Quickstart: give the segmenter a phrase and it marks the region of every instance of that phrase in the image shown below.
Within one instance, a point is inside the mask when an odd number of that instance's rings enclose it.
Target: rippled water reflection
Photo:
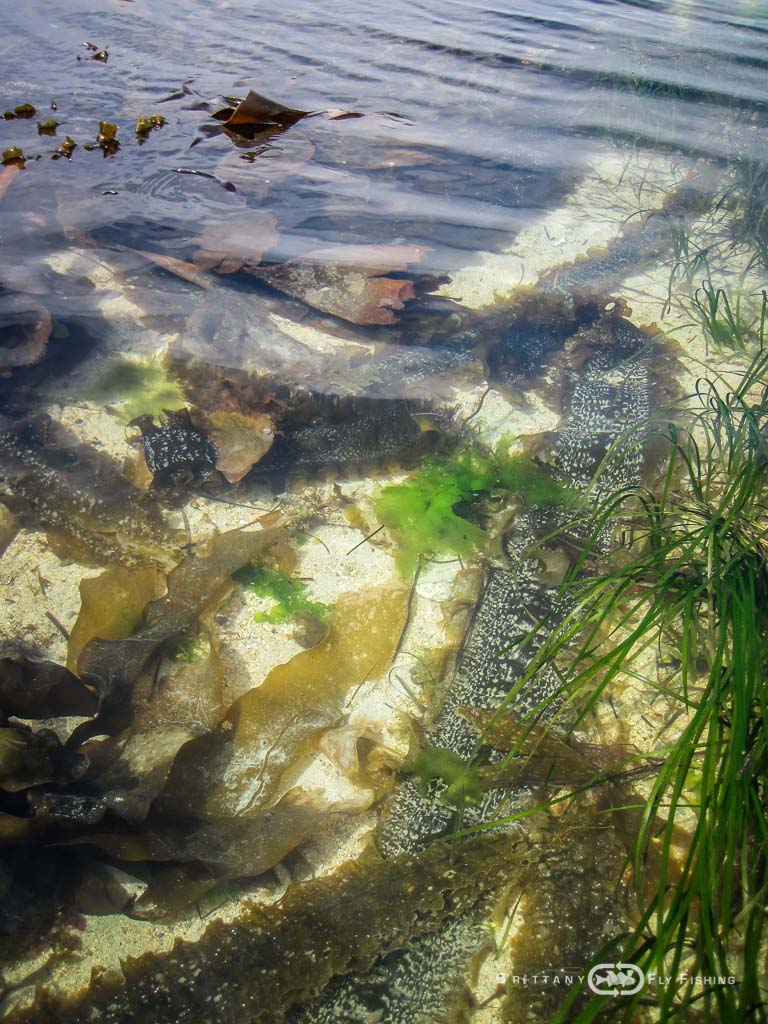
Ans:
[[[599,3],[517,5],[517,11],[472,2],[359,4],[208,4],[117,0],[99,10],[88,4],[31,3],[4,11],[2,105],[32,102],[44,118],[52,99],[57,104],[58,138],[68,133],[79,145],[71,161],[50,162],[54,141],[36,136],[35,121],[0,122],[2,146],[20,145],[30,158],[38,155],[3,206],[3,250],[26,254],[59,245],[58,228],[74,205],[78,229],[106,228],[114,241],[153,236],[166,248],[180,250],[205,217],[222,218],[254,204],[276,215],[281,236],[269,255],[277,259],[329,241],[407,241],[434,245],[431,268],[450,272],[474,249],[496,249],[568,188],[597,141],[607,135],[724,159],[733,147],[734,120],[743,106],[761,110],[766,98],[765,16],[755,4]],[[225,136],[205,137],[204,128],[223,96],[242,94],[250,87],[290,105],[317,111],[339,108],[362,112],[365,119],[343,121],[309,120],[260,147],[236,149]],[[112,158],[82,151],[83,143],[94,138],[100,119],[120,124],[121,151]],[[168,125],[139,147],[130,129],[137,116],[158,111]],[[738,146],[748,155],[760,156],[763,134],[738,132]],[[227,193],[214,180],[178,174],[180,170],[202,171],[234,183],[238,191]],[[109,49],[108,64],[91,60],[84,39]]]

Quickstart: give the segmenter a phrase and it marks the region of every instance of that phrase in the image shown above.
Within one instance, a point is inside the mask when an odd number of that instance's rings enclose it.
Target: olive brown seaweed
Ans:
[[[243,694],[225,716],[229,727],[189,744],[175,762],[167,788],[170,798],[193,813],[209,813],[233,815],[253,814],[272,805],[279,794],[283,775],[316,747],[319,735],[339,721],[347,691],[369,678],[375,678],[389,668],[405,623],[408,593],[406,587],[394,586],[364,596],[356,592],[342,596],[328,615],[329,634],[316,647],[298,654],[286,664],[277,666],[261,685]]]

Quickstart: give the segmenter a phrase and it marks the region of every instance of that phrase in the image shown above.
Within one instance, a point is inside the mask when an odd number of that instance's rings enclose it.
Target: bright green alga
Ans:
[[[331,608],[323,603],[312,601],[306,596],[306,587],[304,583],[283,573],[262,565],[250,565],[236,573],[234,578],[245,587],[261,597],[273,600],[274,604],[269,611],[255,613],[255,621],[276,624],[288,622],[298,613],[302,612],[310,614],[323,623]]]
[[[376,512],[382,524],[400,534],[399,567],[405,576],[413,575],[422,554],[446,553],[462,556],[477,548],[486,536],[485,531],[471,520],[473,509],[484,497],[514,492],[528,505],[570,504],[574,499],[573,493],[549,476],[525,455],[508,455],[508,441],[503,440],[494,453],[484,453],[472,447],[461,448],[448,455],[427,457],[421,467],[405,482],[383,488],[376,502]]]

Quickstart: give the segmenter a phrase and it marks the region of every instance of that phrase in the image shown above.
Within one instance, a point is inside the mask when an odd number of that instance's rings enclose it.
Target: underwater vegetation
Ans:
[[[480,546],[487,537],[486,531],[473,520],[480,509],[480,502],[492,495],[517,496],[527,505],[567,505],[575,502],[575,495],[567,486],[557,481],[525,455],[508,453],[509,441],[502,441],[494,453],[484,453],[473,447],[457,448],[452,454],[426,457],[421,467],[405,482],[384,487],[377,497],[375,507],[378,518],[384,526],[397,532],[399,539],[398,563],[403,576],[413,575],[423,555],[448,554],[460,557],[468,554]]]
[[[530,637],[532,622],[543,622],[543,628],[555,629],[569,608],[559,595],[558,584],[574,557],[568,546],[580,544],[573,520],[592,518],[576,498],[576,491],[638,484],[644,446],[626,438],[626,422],[645,423],[649,413],[647,357],[649,352],[647,338],[620,315],[610,315],[589,329],[591,356],[574,372],[568,386],[568,412],[553,444],[558,476],[544,480],[528,460],[513,455],[489,456],[470,449],[454,455],[454,472],[467,488],[498,486],[502,479],[510,489],[499,493],[512,505],[503,533],[504,564],[491,566],[442,705],[429,729],[429,749],[448,750],[470,764],[463,773],[456,757],[428,778],[429,795],[423,796],[423,779],[406,779],[394,797],[378,843],[386,855],[401,850],[413,850],[465,827],[484,827],[500,815],[505,793],[486,791],[481,800],[460,805],[442,796],[449,785],[460,795],[463,786],[477,794],[471,766],[482,745],[466,716],[466,708],[493,710],[512,702],[516,713],[522,716],[540,706],[538,717],[552,717],[560,684],[557,673],[548,669],[529,677],[527,669],[542,640]],[[573,533],[571,539],[558,546],[539,549],[538,540]],[[604,466],[609,451],[615,456]]]
[[[766,319],[768,312],[768,295],[764,289],[759,299],[747,292],[743,286],[729,287],[717,286],[713,283],[711,273],[707,272],[707,276],[693,295],[693,305],[702,325],[707,339],[717,351],[746,351],[754,346],[756,341],[761,347],[765,341]]]
[[[3,720],[14,714],[35,720],[54,714],[82,716],[82,721],[69,726],[64,744],[53,731],[10,721],[5,730],[3,769],[6,777],[0,790],[0,815],[3,847],[47,846],[53,839],[91,842],[134,859],[167,859],[168,843],[153,839],[152,825],[141,835],[154,796],[162,789],[175,755],[191,737],[216,727],[225,711],[220,690],[220,666],[210,644],[192,660],[179,663],[158,694],[151,683],[159,667],[143,672],[152,658],[193,633],[205,608],[219,600],[235,571],[254,559],[282,535],[279,527],[257,531],[235,531],[215,537],[206,550],[181,560],[165,577],[155,568],[128,569],[117,565],[81,583],[82,607],[69,638],[69,668],[15,658],[1,661],[0,698]],[[87,743],[94,734],[102,738],[94,744]],[[97,834],[84,838],[95,825]]]
[[[716,206],[729,212],[733,220],[732,232],[734,244],[746,244],[752,248],[763,268],[768,268],[768,170],[764,162],[745,155],[736,155],[729,160],[727,179]]]
[[[419,793],[423,797],[429,797],[435,793],[435,783],[440,783],[439,792],[439,799],[459,809],[466,805],[479,803],[484,791],[477,769],[451,749],[428,746],[419,751],[414,761],[404,769],[406,773],[412,772],[417,781]]]
[[[592,578],[575,574],[566,586],[573,608],[533,656],[524,678],[529,680],[557,661],[563,700],[578,711],[573,729],[620,674],[630,672],[644,651],[660,644],[672,652],[671,676],[654,684],[684,721],[677,743],[645,752],[658,760],[631,856],[637,904],[632,932],[614,942],[609,954],[659,974],[657,1007],[660,1021],[689,1020],[694,1007],[711,1020],[765,1021],[758,958],[765,934],[768,749],[768,576],[766,572],[768,471],[764,448],[768,416],[768,357],[762,350],[748,362],[738,383],[730,387],[720,380],[699,381],[700,408],[689,431],[670,425],[665,433],[670,455],[653,490],[621,489],[606,496],[582,561],[598,543],[603,525],[612,519],[632,531],[631,547],[616,567]],[[552,1021],[592,1021],[602,1002],[596,999],[576,1013],[574,991],[562,1004]],[[638,993],[610,1009],[610,1020],[634,1021],[644,998]]]
[[[712,256],[709,250],[701,247],[692,240],[689,232],[682,222],[669,224],[673,239],[673,259],[670,272],[666,310],[671,307],[673,289],[678,303],[682,302],[696,324],[702,329],[707,345],[719,352],[748,352],[756,346],[762,347],[765,341],[768,306],[768,295],[764,288],[759,288],[761,259],[756,251],[746,260],[746,264],[734,278],[718,283],[712,267]]]
[[[294,788],[292,782],[324,731],[338,723],[349,687],[388,668],[406,619],[407,589],[399,585],[367,596],[345,595],[328,614],[327,628],[311,648],[275,668],[260,686],[235,700],[226,690],[236,666],[224,662],[206,616],[230,593],[233,575],[246,566],[261,566],[269,548],[286,541],[283,525],[255,530],[235,530],[218,536],[188,555],[165,575],[154,569],[115,566],[82,583],[82,609],[69,638],[72,670],[18,658],[0,661],[0,865],[3,881],[15,893],[9,929],[15,957],[45,932],[58,908],[80,908],[87,913],[124,913],[137,918],[175,915],[224,880],[263,875],[334,816],[361,811],[359,803],[333,805],[314,792]],[[251,569],[248,578],[273,593],[297,616],[309,606],[314,614],[327,611],[317,602],[308,602],[301,584],[283,575]],[[13,721],[14,714],[35,720],[53,713],[82,716],[60,738],[43,724]],[[39,906],[28,896],[41,878],[49,878],[50,903]],[[139,886],[140,894],[124,891],[119,877]]]
[[[279,866],[284,895],[260,910],[240,903],[234,923],[208,927],[200,941],[123,964],[124,977],[96,972],[88,991],[64,999],[46,986],[25,1020],[178,1021],[184,1019],[335,1024],[341,1020],[418,1023],[475,1016],[465,981],[496,937],[492,928],[512,900],[523,914],[514,964],[537,969],[548,956],[577,964],[626,927],[620,878],[627,838],[644,837],[645,849],[632,849],[640,906],[627,954],[652,965],[663,942],[686,968],[696,926],[701,944],[734,912],[752,942],[763,880],[731,831],[722,829],[718,856],[736,859],[714,916],[702,916],[695,888],[713,880],[712,861],[678,898],[677,827],[687,826],[700,792],[722,819],[729,811],[718,776],[708,789],[699,783],[736,731],[743,745],[758,728],[754,679],[749,706],[728,704],[724,652],[735,629],[713,636],[706,631],[726,610],[712,575],[740,556],[732,549],[714,561],[718,537],[665,576],[664,556],[634,574],[627,589],[609,571],[624,572],[635,556],[672,544],[674,515],[706,518],[729,484],[693,502],[681,480],[705,460],[684,435],[668,433],[680,458],[660,492],[639,490],[645,437],[641,435],[650,410],[651,336],[592,298],[676,245],[669,225],[676,217],[684,230],[696,200],[667,206],[599,254],[544,280],[558,311],[534,303],[507,328],[493,321],[498,344],[481,345],[484,317],[470,346],[457,325],[433,345],[404,316],[398,347],[375,326],[357,346],[349,325],[319,353],[262,322],[287,307],[239,301],[248,278],[233,279],[231,292],[207,302],[205,330],[169,355],[179,382],[160,367],[126,360],[105,375],[96,399],[139,427],[147,467],[159,486],[89,518],[87,505],[67,505],[55,521],[51,509],[59,477],[39,475],[49,461],[69,480],[80,453],[62,460],[57,439],[36,446],[37,503],[29,503],[35,477],[17,473],[16,510],[27,524],[75,524],[78,540],[98,532],[99,521],[117,549],[144,508],[169,512],[164,483],[189,489],[214,466],[231,485],[242,482],[242,523],[266,476],[396,461],[413,468],[400,483],[382,487],[374,501],[380,523],[397,541],[399,568],[407,581],[426,559],[478,554],[486,574],[453,674],[432,683],[446,698],[417,731],[426,742],[395,779],[392,755],[371,787],[366,809],[391,788],[375,838],[355,863],[342,864],[329,879],[308,877],[304,841],[329,832],[347,810],[293,784],[329,730],[339,729],[363,681],[383,677],[400,651],[411,613],[408,584],[343,596],[332,606],[312,600],[304,581],[270,562],[273,535],[219,534],[208,547],[196,542],[200,501],[188,536],[169,539],[159,520],[156,546],[176,568],[161,572],[155,558],[127,560],[81,585],[81,613],[69,635],[68,668],[7,659],[0,703],[6,719],[23,710],[74,708],[87,720],[66,738],[54,739],[38,724],[0,723],[0,891],[8,892],[25,943],[45,932],[45,923],[24,918],[22,905],[51,878],[50,891],[71,906],[74,877],[108,889],[108,899],[77,889],[75,907],[143,919],[171,918],[203,897],[218,896]],[[719,707],[702,734],[686,733],[694,754],[663,750],[639,757],[655,787],[646,816],[626,813],[641,801],[615,779],[620,767],[604,751],[592,760],[566,733],[594,690],[633,662],[624,642],[642,611],[633,606],[616,633],[613,613],[659,588],[670,607],[666,647],[677,649],[684,676],[683,718],[708,698],[701,676],[709,658]],[[257,284],[295,297],[294,325],[324,323],[314,309],[350,324],[391,324],[419,284],[399,277],[422,253],[416,247],[337,247],[282,264],[261,263],[278,238],[276,219],[258,211],[227,249],[229,223],[209,225],[195,241],[197,266],[180,264],[173,271],[197,284],[209,272],[250,274]],[[452,384],[483,352],[490,384],[513,390],[525,378],[550,374],[564,418],[545,466],[504,442],[493,452],[423,430],[419,415],[446,371]],[[218,631],[233,582],[264,599],[257,624],[321,623],[307,649],[269,672],[257,687]],[[241,149],[287,131],[310,115],[252,95],[220,112],[218,127]],[[764,332],[765,301],[755,318],[735,293],[697,285],[705,263],[682,269],[710,319],[713,344]],[[500,1018],[549,1020],[556,1011],[552,998],[497,992]],[[765,790],[733,789],[747,804],[754,828]],[[705,621],[683,639],[670,620],[680,611]],[[621,525],[634,535],[629,557],[610,561]],[[581,992],[558,1015],[601,1014]],[[739,527],[746,538],[761,528],[759,506],[751,507]],[[363,778],[372,734],[354,738]],[[90,491],[83,467],[81,494],[109,489],[111,476],[99,475]],[[24,438],[14,440],[2,457],[13,462]],[[757,743],[741,775],[761,764]],[[136,891],[116,891],[124,868]],[[604,658],[627,655],[615,674]],[[581,495],[601,501],[596,518]],[[325,475],[309,500],[325,498]],[[616,605],[600,620],[599,600]]]
[[[274,528],[216,535],[207,546],[194,545],[159,581],[148,567],[113,567],[82,586],[82,612],[70,634],[70,663],[80,689],[96,695],[97,707],[69,737],[63,757],[41,750],[38,761],[51,777],[33,794],[22,788],[19,804],[7,805],[7,833],[16,849],[64,841],[74,863],[89,876],[116,862],[146,886],[140,895],[119,897],[117,911],[139,919],[173,915],[226,880],[257,877],[282,861],[345,809],[289,787],[325,732],[339,725],[349,691],[390,668],[409,615],[410,588],[405,583],[341,597],[330,609],[310,600],[301,580],[271,568],[270,550],[285,530]],[[508,569],[493,570],[479,623],[459,680],[433,735],[397,791],[417,793],[400,821],[387,813],[378,838],[385,878],[401,863],[444,855],[429,839],[448,834],[465,811],[464,825],[490,821],[515,784],[493,785],[492,761],[477,770],[465,758],[478,743],[477,729],[460,716],[460,703],[484,710],[501,700],[526,663],[496,657],[523,619],[547,585],[519,587],[521,562],[534,582],[539,569],[520,550],[531,542],[530,529],[569,518],[579,506],[571,480],[589,476],[630,413],[643,414],[641,378],[646,339],[618,316],[589,336],[596,352],[573,370],[557,475],[525,455],[511,454],[506,441],[493,453],[465,444],[426,457],[403,482],[378,494],[405,544],[412,521],[420,531],[404,568],[411,575],[423,554],[445,552],[444,521],[456,518],[448,543],[473,552],[494,537],[491,522],[518,516],[525,524],[524,541],[507,544]],[[421,1004],[410,988],[388,1004],[399,1023],[421,1010],[463,1001],[465,967],[487,944],[491,895],[517,875],[517,852],[531,845],[505,833],[494,872],[485,872],[472,842],[472,900],[455,906],[441,880],[428,900],[440,911],[433,928],[409,901],[391,912],[409,918],[392,940],[384,913],[367,945],[369,955],[336,959],[333,974],[373,970],[360,984],[378,989],[390,976],[424,975]],[[242,669],[224,657],[210,619],[233,577],[275,604],[263,613],[264,620],[281,621],[307,614],[323,618],[328,628],[312,647],[273,669],[256,689],[234,686],[238,699],[227,698],[227,687]],[[371,433],[379,432],[383,448],[392,422],[406,426],[409,445],[425,436],[403,403],[387,403],[357,425],[340,411],[285,428],[275,444],[298,433],[308,467],[325,453],[365,453]],[[327,979],[315,971],[295,985],[283,964],[269,975],[274,987],[259,995],[259,1013],[270,1022],[296,1002],[312,1000]],[[126,1005],[136,1018],[135,995],[109,981],[95,985],[81,1006],[84,1015],[103,1000],[105,1020],[118,1020]],[[210,995],[225,996],[233,976],[240,978],[231,1013],[239,1012],[243,998],[241,942],[254,942],[254,932],[246,928],[230,940],[232,953]],[[171,955],[166,965],[171,979],[205,953],[205,943]],[[144,424],[151,438],[159,438],[170,423],[166,414],[159,426]],[[292,929],[302,923],[297,905],[288,900]],[[133,975],[156,987],[144,962]],[[196,1004],[204,1014],[210,997],[196,989]],[[187,658],[185,644],[200,636],[199,650]],[[367,903],[344,911],[367,919]],[[311,1006],[306,1020],[333,1012]],[[154,1000],[149,1005],[156,1021],[164,1011]],[[330,891],[344,880],[343,872],[327,882]],[[451,864],[466,855],[450,849]],[[327,443],[331,427],[339,447]],[[382,795],[371,787],[369,803]],[[364,859],[353,870],[366,874]]]
[[[306,594],[306,585],[300,580],[264,565],[250,565],[234,574],[233,578],[247,589],[261,597],[271,599],[274,606],[267,612],[255,612],[255,621],[276,624],[288,622],[298,613],[307,613],[324,623],[330,609],[323,603],[310,600]]]
[[[116,361],[101,375],[98,381],[87,394],[93,400],[113,405],[121,419],[128,422],[142,416],[158,421],[163,412],[177,410],[187,404],[180,386],[160,364],[148,360],[142,361],[124,358]]]

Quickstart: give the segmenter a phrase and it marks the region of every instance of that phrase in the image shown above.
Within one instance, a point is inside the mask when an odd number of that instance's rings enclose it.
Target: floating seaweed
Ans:
[[[135,126],[135,131],[138,141],[142,143],[147,140],[151,132],[161,129],[166,123],[165,118],[161,115],[156,114],[149,116],[142,115],[137,118]]]
[[[217,120],[222,122],[223,127],[237,135],[241,135],[252,141],[257,134],[280,132],[292,126],[308,115],[307,111],[288,107],[250,90],[243,100],[232,99],[227,107],[223,108],[212,115]]]

